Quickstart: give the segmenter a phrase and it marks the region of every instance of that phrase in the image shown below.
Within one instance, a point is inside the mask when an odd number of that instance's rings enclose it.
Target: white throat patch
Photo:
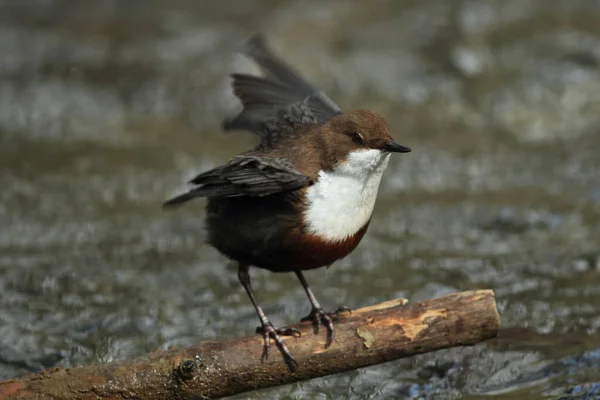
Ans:
[[[360,150],[350,153],[345,163],[338,166],[331,172],[320,171],[318,182],[307,189],[307,208],[304,214],[304,219],[309,231],[324,239],[332,241],[341,241],[358,232],[369,220],[372,214],[382,175],[387,166],[389,159],[389,154],[376,149]]]

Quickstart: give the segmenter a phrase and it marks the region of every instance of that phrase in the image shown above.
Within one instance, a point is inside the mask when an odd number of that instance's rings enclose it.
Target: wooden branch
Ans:
[[[256,335],[224,342],[206,342],[187,349],[156,352],[135,360],[63,369],[57,368],[0,383],[0,398],[5,399],[129,399],[191,399],[216,398],[268,387],[314,378],[458,345],[470,345],[496,336],[499,328],[499,320],[493,292],[487,289],[453,294],[409,305],[402,299],[364,308],[340,315],[336,322],[336,337],[329,349],[324,349],[326,332],[322,329],[316,336],[309,321],[294,326],[302,332],[301,338],[285,337],[285,342],[299,363],[299,369],[291,374],[277,350],[273,349],[267,362],[261,363],[262,336]]]

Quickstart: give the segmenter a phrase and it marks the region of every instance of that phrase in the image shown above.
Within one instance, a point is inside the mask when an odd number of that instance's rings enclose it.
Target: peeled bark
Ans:
[[[493,291],[479,290],[453,294],[408,305],[403,298],[341,314],[335,322],[336,334],[333,344],[325,350],[326,331],[322,328],[316,335],[310,322],[293,325],[302,333],[301,337],[285,337],[284,341],[299,364],[297,371],[291,374],[276,348],[272,348],[268,361],[260,362],[264,339],[259,335],[221,342],[205,342],[190,348],[155,352],[139,359],[71,368],[57,368],[0,383],[0,398],[15,399],[159,399],[191,399],[214,398],[315,378],[453,346],[470,345],[498,335],[499,321]]]

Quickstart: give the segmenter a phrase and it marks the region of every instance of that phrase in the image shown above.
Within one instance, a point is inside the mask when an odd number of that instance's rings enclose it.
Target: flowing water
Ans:
[[[451,349],[325,378],[238,396],[244,398],[383,399],[387,398],[470,399],[600,398],[600,2],[581,0],[275,1],[108,0],[93,2],[58,0],[3,0],[0,11],[0,378],[9,378],[53,366],[72,366],[134,357],[158,349],[250,334],[258,321],[231,264],[203,242],[203,200],[169,213],[159,206],[192,175],[219,164],[255,143],[250,134],[221,134],[220,120],[239,106],[229,89],[228,71],[256,71],[252,64],[232,52],[250,34],[265,30],[276,50],[330,94],[344,109],[369,108],[386,116],[396,140],[413,148],[413,153],[394,156],[386,173],[369,232],[357,250],[331,268],[305,274],[323,305],[332,310],[341,304],[357,307],[402,296],[413,301],[467,289],[494,288],[503,324],[499,338],[473,347]],[[292,323],[309,311],[309,303],[294,276],[253,270],[254,284],[264,309],[276,324]]]

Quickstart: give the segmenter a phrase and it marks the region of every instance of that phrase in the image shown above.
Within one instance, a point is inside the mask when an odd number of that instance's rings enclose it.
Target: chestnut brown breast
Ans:
[[[289,256],[285,266],[280,266],[287,271],[300,270],[308,270],[330,265],[334,262],[346,256],[354,250],[360,242],[367,230],[370,220],[361,229],[354,234],[343,240],[334,242],[321,239],[316,234],[307,234],[296,230],[289,234],[286,240],[286,247],[289,252]]]

